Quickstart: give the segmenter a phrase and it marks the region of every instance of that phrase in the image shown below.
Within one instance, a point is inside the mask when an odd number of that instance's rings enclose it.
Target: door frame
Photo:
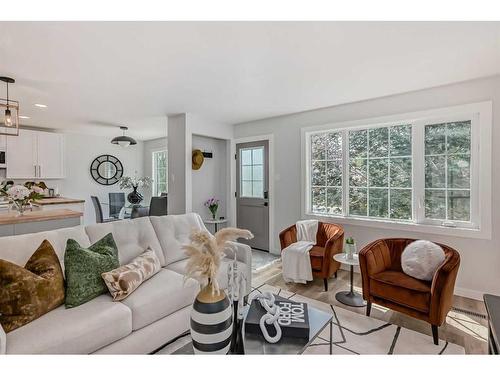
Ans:
[[[279,255],[279,249],[275,249],[274,228],[275,207],[274,184],[274,134],[263,134],[265,135],[249,136],[250,137],[235,138],[231,145],[231,175],[235,177],[231,179],[232,203],[232,216],[234,219],[234,226],[237,226],[236,205],[236,199],[235,194],[237,190],[236,186],[237,182],[236,163],[235,157],[236,153],[236,144],[243,143],[261,141],[268,141],[269,154],[268,158],[269,168],[268,184],[269,198],[269,253]]]

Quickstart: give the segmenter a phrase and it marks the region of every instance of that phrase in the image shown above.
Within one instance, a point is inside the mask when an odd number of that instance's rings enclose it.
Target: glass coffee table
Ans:
[[[323,311],[313,307],[308,304],[308,310],[310,330],[309,339],[301,339],[290,337],[284,337],[278,342],[274,344],[270,344],[264,339],[262,335],[251,333],[246,334],[244,331],[244,348],[245,354],[302,354],[307,348],[329,324],[329,346],[330,354],[332,354],[332,339],[333,329],[332,324],[333,314]]]
[[[264,339],[262,335],[251,333],[246,334],[243,327],[244,347],[244,354],[247,355],[255,354],[259,355],[264,354],[276,354],[280,355],[289,354],[302,354],[307,348],[329,324],[329,348],[330,354],[332,354],[333,314],[324,311],[313,307],[308,304],[308,309],[310,329],[309,339],[302,339],[290,337],[284,337],[278,342],[274,344],[270,344]],[[193,354],[192,342],[190,342],[173,353],[174,354]],[[248,305],[246,309],[248,312]]]

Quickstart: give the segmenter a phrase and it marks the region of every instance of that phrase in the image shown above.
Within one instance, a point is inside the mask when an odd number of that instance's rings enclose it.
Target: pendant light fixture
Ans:
[[[3,118],[0,118],[0,135],[12,135],[17,136],[19,133],[19,102],[9,99],[9,84],[15,83],[14,79],[9,77],[5,77],[1,76],[0,81],[7,83],[6,84],[6,99],[0,99],[0,109],[2,110]]]
[[[116,144],[124,148],[128,147],[129,145],[133,145],[137,144],[136,140],[132,138],[125,135],[125,131],[127,131],[129,127],[121,126],[120,127],[120,128],[123,132],[122,136],[114,137],[111,141],[112,144]]]

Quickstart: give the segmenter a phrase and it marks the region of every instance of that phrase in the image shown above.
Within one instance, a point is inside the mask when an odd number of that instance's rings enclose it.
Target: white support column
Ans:
[[[179,214],[186,213],[191,211],[192,192],[191,181],[191,150],[192,138],[188,123],[186,114],[178,114],[180,115],[168,116],[168,168],[169,206],[168,208],[169,214]]]

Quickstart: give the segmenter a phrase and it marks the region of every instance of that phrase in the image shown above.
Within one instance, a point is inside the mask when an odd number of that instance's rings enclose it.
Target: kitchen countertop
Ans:
[[[23,216],[18,216],[18,213],[15,211],[0,213],[0,225],[13,224],[17,224],[31,222],[37,222],[44,221],[65,219],[70,218],[75,218],[83,216],[83,213],[81,212],[65,209],[56,209],[54,210],[48,210],[26,211]]]
[[[38,205],[42,205],[63,204],[68,204],[83,203],[86,201],[82,199],[75,199],[63,197],[55,197],[53,198],[43,198],[34,202],[34,204]]]

